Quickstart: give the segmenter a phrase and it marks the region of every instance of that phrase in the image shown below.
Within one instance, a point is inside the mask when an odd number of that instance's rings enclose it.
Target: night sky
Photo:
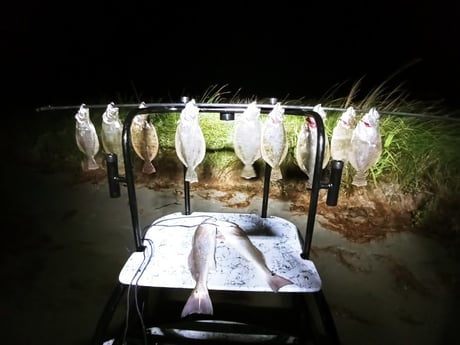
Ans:
[[[250,2],[233,2],[216,5],[194,2],[179,4],[168,1],[130,1],[123,4],[108,2],[42,2],[15,2],[9,10],[4,9],[2,22],[4,82],[7,90],[8,103],[31,106],[89,104],[110,101],[178,101],[182,95],[201,96],[212,85],[227,85],[225,89],[233,93],[239,90],[240,96],[319,99],[337,84],[344,84],[338,96],[344,96],[361,77],[363,94],[380,84],[394,73],[401,70],[391,81],[390,86],[403,85],[415,100],[443,100],[455,109],[459,104],[460,59],[459,48],[460,19],[458,2],[412,1],[374,1],[355,5],[351,2],[319,2],[313,5],[303,1],[301,8],[282,2],[275,5],[264,2],[258,8]]]

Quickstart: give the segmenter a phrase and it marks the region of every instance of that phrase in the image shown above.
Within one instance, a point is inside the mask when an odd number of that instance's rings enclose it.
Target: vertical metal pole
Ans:
[[[261,216],[262,218],[266,218],[267,216],[268,202],[269,195],[270,183],[272,167],[268,164],[266,162],[265,166],[264,181],[263,195],[262,206],[262,211]]]
[[[185,211],[184,209],[185,215],[189,215],[191,214],[190,199],[190,182],[185,180],[186,170],[187,169],[184,165],[184,197]]]
[[[330,180],[326,202],[327,206],[336,206],[338,201],[339,192],[341,181],[344,162],[339,160],[332,160],[331,165],[331,171]]]
[[[109,194],[111,198],[117,198],[121,195],[119,183],[121,179],[119,178],[118,169],[118,159],[116,153],[107,153],[106,156],[107,175],[109,188]]]
[[[130,130],[132,121],[139,109],[134,109],[128,113],[127,117],[124,123],[122,135],[122,144],[125,167],[125,175],[127,187],[131,217],[133,228],[135,246],[137,251],[142,251],[143,247],[141,243],[141,231],[139,223],[139,218],[138,211],[136,194],[135,189],[135,183],[132,160],[131,159],[131,134]]]
[[[311,247],[311,243],[314,229],[315,219],[320,188],[321,188],[320,181],[321,183],[322,164],[324,155],[325,141],[325,136],[324,125],[321,116],[317,113],[312,111],[308,111],[306,116],[313,116],[315,120],[317,128],[317,147],[315,164],[314,169],[314,174],[310,196],[310,201],[305,238],[303,250],[301,257],[308,260]]]

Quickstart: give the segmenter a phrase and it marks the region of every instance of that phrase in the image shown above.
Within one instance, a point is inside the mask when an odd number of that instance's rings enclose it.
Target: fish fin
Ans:
[[[87,164],[87,169],[90,170],[94,170],[99,169],[99,166],[95,160],[95,158],[94,157],[90,157],[89,159],[88,157]]]
[[[142,171],[145,174],[151,174],[156,172],[156,170],[154,166],[150,161],[146,160],[145,159]]]
[[[279,289],[286,285],[294,284],[293,282],[288,279],[278,275],[277,274],[272,272],[270,276],[269,275],[268,283],[270,287],[274,292],[278,292]]]
[[[243,168],[240,176],[246,179],[251,179],[258,176],[257,175],[256,172],[252,164],[245,164]]]
[[[284,179],[283,178],[282,173],[280,167],[273,167],[272,170],[271,175],[271,179],[275,181]]]
[[[352,181],[352,185],[359,186],[357,187],[362,187],[367,185],[367,181],[366,174],[362,171],[357,171]]]
[[[198,314],[213,315],[213,306],[207,289],[195,287],[192,291],[182,311],[181,316],[183,318],[189,315],[194,314]]]

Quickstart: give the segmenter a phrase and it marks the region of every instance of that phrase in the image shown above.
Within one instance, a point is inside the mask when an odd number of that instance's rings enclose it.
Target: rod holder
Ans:
[[[326,202],[327,206],[336,206],[337,204],[342,175],[343,168],[344,166],[344,162],[339,160],[331,160],[331,171]]]
[[[111,198],[116,198],[120,197],[121,193],[120,192],[120,184],[119,186],[120,179],[118,173],[118,162],[117,155],[113,153],[109,153],[106,155],[107,177],[108,177],[109,193]]]

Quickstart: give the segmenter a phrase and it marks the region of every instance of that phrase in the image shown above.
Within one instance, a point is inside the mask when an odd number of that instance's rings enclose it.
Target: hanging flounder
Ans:
[[[355,175],[353,179],[352,184],[359,187],[368,185],[366,179],[368,170],[379,160],[382,152],[382,143],[379,128],[379,114],[375,108],[373,108],[361,118],[353,132],[351,140],[351,149],[349,158],[349,162],[355,170]]]
[[[175,143],[176,153],[179,159],[183,164],[186,167],[185,180],[191,183],[198,182],[197,174],[195,169],[203,161],[206,151],[206,146],[204,136],[199,124],[198,118],[199,114],[199,109],[195,104],[195,100],[193,99],[187,103],[185,107],[181,112],[175,136]]]
[[[107,153],[115,153],[117,156],[120,170],[124,170],[124,163],[122,145],[122,124],[119,118],[119,108],[115,106],[112,101],[107,107],[105,111],[102,116],[102,126],[101,137],[104,150]]]
[[[151,174],[157,172],[152,162],[159,150],[159,142],[157,133],[155,127],[149,121],[148,114],[140,114],[135,116],[131,125],[131,138],[134,151],[144,162],[142,170],[143,174]],[[145,104],[143,101],[139,106],[139,108],[145,108]]]
[[[280,103],[277,103],[269,114],[262,127],[261,138],[261,155],[263,159],[272,169],[272,180],[279,180],[283,178],[280,167],[281,164],[287,156],[288,148],[288,144],[287,137],[284,125],[284,109],[282,108]]]
[[[311,188],[314,175],[314,169],[317,152],[317,125],[315,119],[311,116],[307,116],[297,135],[297,142],[295,150],[295,158],[298,166],[308,177],[307,188]],[[325,138],[325,145],[322,165],[322,169],[325,169],[330,159],[330,149],[328,137],[325,132],[324,140]],[[326,113],[319,103],[312,109],[320,115],[324,122],[326,118]]]
[[[82,163],[82,170],[92,170],[99,169],[99,166],[95,160],[95,157],[99,150],[99,141],[95,127],[90,118],[89,113],[89,108],[84,104],[82,104],[79,109],[75,116],[76,122],[76,143],[80,151],[85,154],[86,159]]]
[[[353,107],[348,107],[345,112],[343,112],[333,130],[331,140],[331,156],[333,160],[339,160],[345,163],[350,159],[348,158],[351,151],[351,138],[353,133],[354,123],[356,113]]]
[[[257,176],[257,175],[253,165],[261,156],[261,151],[260,149],[262,125],[260,119],[260,109],[256,106],[256,102],[252,102],[248,106],[246,110],[238,117],[235,123],[233,143],[236,156],[241,160],[244,165],[240,176],[248,180]]]

